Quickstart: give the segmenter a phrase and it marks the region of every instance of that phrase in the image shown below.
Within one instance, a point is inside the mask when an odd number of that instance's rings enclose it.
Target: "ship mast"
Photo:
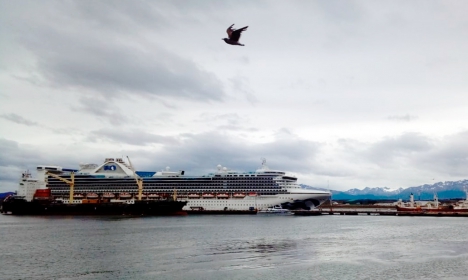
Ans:
[[[70,180],[63,178],[55,174],[48,171],[45,174],[60,180],[66,183],[70,186],[69,199],[69,203],[73,203],[74,191],[74,172],[71,172],[70,175]]]
[[[128,156],[127,157],[127,158],[129,162],[130,168],[132,169],[134,176],[135,179],[138,186],[138,198],[137,196],[138,201],[141,201],[142,197],[143,185],[143,180],[137,175],[135,170]]]

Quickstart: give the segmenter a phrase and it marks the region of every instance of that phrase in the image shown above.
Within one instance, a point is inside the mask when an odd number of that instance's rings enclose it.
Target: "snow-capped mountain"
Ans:
[[[405,189],[401,188],[394,190],[387,187],[379,187],[373,188],[367,187],[363,189],[351,189],[347,191],[341,191],[331,190],[333,199],[390,199],[394,200],[399,199],[407,200],[412,192],[417,200],[432,200],[434,195],[437,194],[440,199],[449,199],[466,198],[466,191],[468,191],[468,180],[461,180],[459,181],[453,181],[439,182],[431,185],[427,184],[419,186],[409,187]],[[328,189],[316,188],[302,184],[301,187],[309,189],[315,189],[326,190]]]
[[[363,195],[370,194],[382,196],[388,196],[397,195],[402,191],[405,189],[401,188],[400,188],[396,190],[393,190],[387,187],[381,187],[371,188],[367,187],[361,190],[359,189],[351,189],[345,192],[351,195]]]

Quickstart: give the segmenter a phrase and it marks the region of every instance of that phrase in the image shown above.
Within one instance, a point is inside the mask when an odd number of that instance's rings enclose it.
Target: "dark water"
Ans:
[[[345,216],[320,216],[306,217],[258,216],[209,216],[116,218],[104,217],[29,217],[0,216],[1,249],[0,260],[0,279],[270,279],[468,279],[468,218]]]

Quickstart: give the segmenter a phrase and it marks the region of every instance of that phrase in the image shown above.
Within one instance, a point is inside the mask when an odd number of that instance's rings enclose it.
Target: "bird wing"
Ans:
[[[228,35],[228,38],[230,38],[232,34],[232,32],[235,30],[231,27],[235,24],[232,24],[226,31]]]
[[[233,41],[238,41],[240,39],[241,33],[242,32],[247,30],[248,26],[232,31],[232,35],[231,33],[230,39]]]

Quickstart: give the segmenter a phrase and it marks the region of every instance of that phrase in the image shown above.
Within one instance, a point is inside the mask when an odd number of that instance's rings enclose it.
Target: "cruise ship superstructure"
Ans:
[[[164,199],[171,196],[178,200],[187,201],[184,210],[202,209],[207,210],[241,210],[264,209],[278,205],[289,208],[301,208],[306,209],[316,207],[330,198],[330,192],[317,190],[303,189],[297,183],[297,178],[282,171],[270,170],[263,161],[261,168],[252,172],[237,172],[218,165],[215,172],[201,176],[187,176],[184,171],[171,171],[168,166],[165,170],[156,172],[134,171],[132,165],[121,158],[106,158],[103,164],[81,164],[79,170],[67,169],[57,166],[37,166],[38,179],[27,178],[22,180],[17,194],[31,199],[36,189],[49,188],[54,199],[65,201],[65,203],[79,203],[83,200],[90,199],[113,199],[124,200],[130,203],[138,199],[138,187],[135,179],[142,181],[141,200],[148,200]],[[70,185],[65,182],[73,176],[74,182],[72,195],[74,201],[70,202]]]

